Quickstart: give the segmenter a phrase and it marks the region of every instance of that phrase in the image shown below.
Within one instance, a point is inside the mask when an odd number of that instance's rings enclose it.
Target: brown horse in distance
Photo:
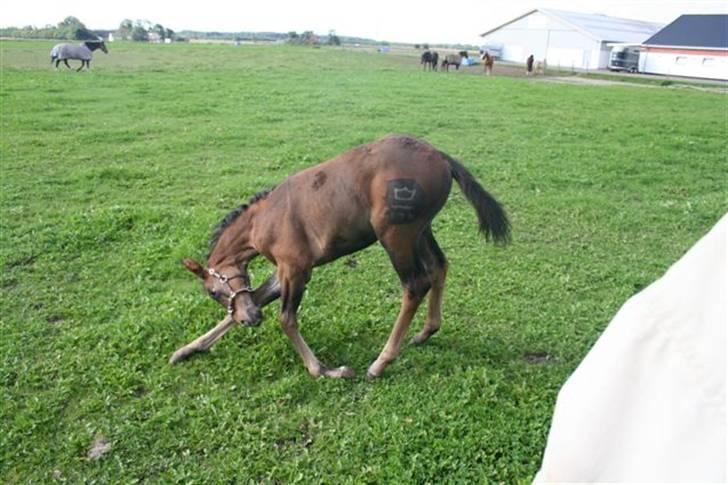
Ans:
[[[484,71],[487,75],[491,75],[492,73],[493,66],[494,62],[494,57],[490,55],[486,50],[481,57],[481,58],[484,62]]]
[[[262,320],[261,308],[279,297],[282,301],[280,321],[283,332],[288,336],[312,376],[351,377],[355,374],[349,367],[327,368],[320,362],[299,333],[297,311],[313,268],[364,248],[378,240],[386,250],[402,284],[403,294],[400,312],[390,336],[379,356],[368,369],[368,377],[378,377],[395,358],[418,307],[429,291],[428,313],[424,327],[412,340],[417,344],[425,342],[441,326],[441,304],[447,268],[446,259],[432,234],[431,221],[446,202],[454,178],[476,211],[481,231],[486,237],[505,244],[510,238],[510,228],[506,213],[495,199],[483,189],[463,165],[426,142],[407,136],[389,136],[375,142],[355,148],[331,160],[292,175],[271,191],[259,195],[227,216],[214,234],[206,267],[190,259],[184,261],[185,266],[200,278],[209,294],[228,310],[228,315],[212,330],[174,353],[169,362],[174,363],[196,352],[207,350],[237,322],[256,327]],[[276,272],[256,290],[251,289],[247,268],[249,261],[260,254],[276,265]]]

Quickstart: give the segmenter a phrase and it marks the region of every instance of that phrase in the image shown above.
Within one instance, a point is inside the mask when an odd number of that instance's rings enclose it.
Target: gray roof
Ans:
[[[530,11],[523,15],[482,34],[484,36],[509,24],[534,13],[539,12],[571,26],[577,30],[594,39],[600,41],[612,42],[641,43],[661,29],[665,24],[612,17],[600,14],[590,14],[542,8]]]
[[[683,15],[648,39],[644,41],[644,45],[657,46],[686,47],[717,49],[728,49],[728,15],[722,14],[711,14],[709,15]]]

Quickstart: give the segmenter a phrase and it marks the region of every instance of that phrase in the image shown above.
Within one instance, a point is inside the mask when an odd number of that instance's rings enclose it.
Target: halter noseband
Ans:
[[[244,286],[237,290],[233,290],[229,282],[230,281],[237,278],[243,278],[242,273],[231,277],[221,274],[213,268],[208,268],[208,273],[222,283],[226,287],[229,292],[227,296],[229,300],[227,307],[228,315],[232,315],[234,311],[234,302],[237,295],[244,293],[252,293],[255,291],[249,286]]]

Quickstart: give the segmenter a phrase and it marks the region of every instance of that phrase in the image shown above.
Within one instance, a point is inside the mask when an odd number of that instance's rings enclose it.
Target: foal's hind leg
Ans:
[[[390,226],[380,240],[386,249],[403,285],[403,297],[399,314],[385,346],[376,360],[370,365],[366,377],[373,378],[379,377],[387,366],[398,357],[402,342],[411,322],[420,304],[430,287],[430,282],[424,269],[423,263],[417,250],[418,246],[417,239],[419,228],[411,226]]]
[[[441,307],[447,269],[447,261],[444,254],[434,238],[430,230],[423,234],[423,261],[431,283],[431,289],[429,295],[427,319],[422,330],[412,338],[411,344],[422,344],[438,331],[441,325],[442,316],[441,311]]]

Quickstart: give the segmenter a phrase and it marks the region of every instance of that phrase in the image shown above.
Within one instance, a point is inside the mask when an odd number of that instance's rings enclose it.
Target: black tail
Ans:
[[[491,237],[495,243],[506,244],[511,240],[510,225],[506,212],[497,200],[486,191],[463,165],[450,157],[446,157],[450,164],[453,177],[459,184],[465,196],[475,209],[478,217],[480,230],[489,241]]]

